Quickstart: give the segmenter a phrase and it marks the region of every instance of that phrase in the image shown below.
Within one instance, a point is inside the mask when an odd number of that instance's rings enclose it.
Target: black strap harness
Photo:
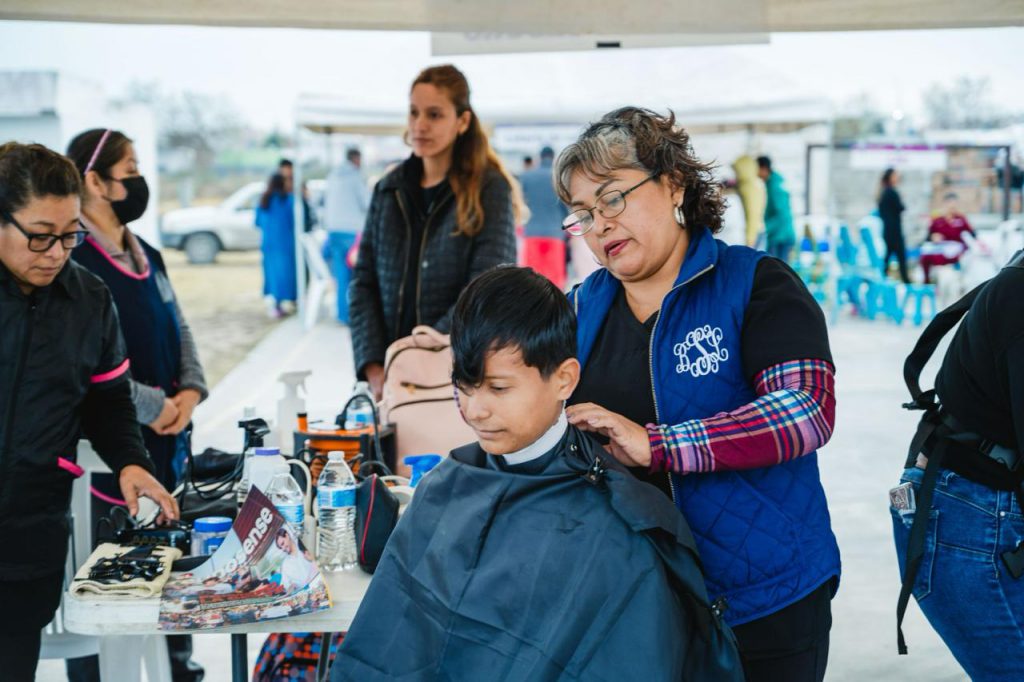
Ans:
[[[1020,509],[1024,510],[1024,458],[1017,452],[969,431],[939,404],[934,388],[923,392],[918,382],[922,371],[944,336],[960,322],[988,281],[971,291],[953,305],[939,313],[925,329],[904,365],[904,378],[912,399],[904,409],[925,411],[911,443],[905,467],[915,467],[920,453],[928,458],[916,499],[916,509],[908,538],[904,575],[897,606],[898,653],[907,654],[907,648],[902,630],[902,623],[924,554],[927,525],[939,469],[945,467],[968,479],[996,490],[1014,492]],[[1024,573],[1024,541],[1014,549],[1003,553],[1002,559],[1011,575],[1018,580]],[[1024,250],[1017,253],[1007,266],[1024,268]]]

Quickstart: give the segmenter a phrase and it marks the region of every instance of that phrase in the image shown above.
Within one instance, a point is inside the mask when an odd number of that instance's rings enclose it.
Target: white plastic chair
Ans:
[[[323,256],[323,246],[327,235],[322,229],[311,232],[305,233],[300,238],[310,277],[306,299],[306,307],[303,320],[305,328],[309,329],[315,326],[320,314],[325,294],[329,288],[333,286],[333,279],[328,265]]]

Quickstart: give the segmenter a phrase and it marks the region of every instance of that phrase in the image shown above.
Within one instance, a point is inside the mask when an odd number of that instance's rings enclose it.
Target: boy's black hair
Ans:
[[[771,171],[772,169],[772,163],[770,157],[762,155],[762,156],[757,157],[756,161],[759,167]]]
[[[551,281],[528,268],[503,265],[488,270],[473,280],[463,291],[456,302],[451,325],[451,344],[454,360],[452,378],[457,386],[474,387],[482,384],[485,376],[485,359],[488,352],[511,348],[518,349],[526,366],[537,368],[546,380],[565,360],[576,357],[576,319],[566,296]]]

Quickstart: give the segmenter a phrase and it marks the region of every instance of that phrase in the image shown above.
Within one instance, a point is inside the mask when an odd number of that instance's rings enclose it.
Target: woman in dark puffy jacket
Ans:
[[[414,153],[377,184],[372,199],[352,281],[348,290],[354,360],[357,376],[368,381],[379,399],[383,383],[383,364],[386,347],[421,323],[447,332],[451,309],[464,286],[477,275],[495,265],[515,262],[514,224],[522,221],[524,209],[518,184],[502,165],[470,104],[469,87],[464,75],[451,64],[427,68],[415,78],[410,92],[407,140]]]

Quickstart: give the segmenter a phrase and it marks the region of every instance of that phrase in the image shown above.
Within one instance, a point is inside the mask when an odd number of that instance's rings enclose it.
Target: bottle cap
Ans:
[[[271,447],[265,448],[261,447],[255,449],[254,454],[260,456],[280,455],[280,449],[275,447]]]
[[[344,453],[339,451],[332,451],[328,453],[328,461],[344,461]]]
[[[216,516],[214,517],[203,517],[195,520],[193,527],[194,532],[221,532],[230,530],[233,521],[227,517],[222,517]]]

